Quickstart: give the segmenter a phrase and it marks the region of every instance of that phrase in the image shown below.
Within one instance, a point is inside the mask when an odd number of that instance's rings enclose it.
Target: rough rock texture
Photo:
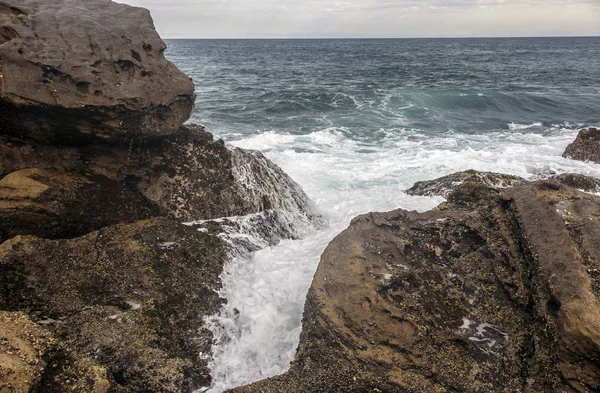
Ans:
[[[494,188],[508,188],[527,183],[529,181],[517,176],[488,172],[481,172],[473,170],[468,170],[431,180],[418,182],[412,187],[406,191],[406,194],[420,196],[441,196],[446,198],[464,183],[474,183],[488,186]],[[594,193],[600,193],[600,180],[592,177],[574,173],[565,173],[565,174],[542,176],[540,180],[554,180],[562,184],[585,192]]]
[[[157,215],[158,210],[140,195],[133,192],[125,186],[101,176],[87,177],[71,173],[36,169],[25,169],[11,173],[0,180],[0,243],[17,235],[34,235],[46,238],[59,238],[80,236],[103,227],[123,222],[130,222]]]
[[[150,14],[146,9],[115,3],[109,0],[0,0],[0,115],[1,133],[66,144],[77,143],[86,140],[122,140],[132,136],[174,133],[190,115],[195,99],[193,82],[164,57],[165,44],[156,33]]]
[[[596,128],[590,127],[580,131],[575,141],[569,145],[568,145],[562,157],[583,161],[589,161],[597,163],[600,163],[600,130]]]
[[[81,393],[107,393],[111,385],[107,378],[106,370],[91,363],[89,359],[73,356],[57,342],[49,331],[31,321],[24,313],[2,312],[0,314],[0,391],[8,393],[64,392],[69,391]]]
[[[465,182],[473,182],[483,184],[491,187],[504,188],[526,183],[526,180],[517,176],[490,172],[481,172],[473,170],[467,170],[432,180],[418,182],[405,192],[410,195],[429,196],[440,196],[447,198],[452,191]]]
[[[595,178],[579,174],[571,173],[565,173],[567,174],[554,175],[549,178],[557,181],[562,184],[585,192],[592,193],[596,193],[600,194],[600,179]]]
[[[202,329],[204,316],[215,314],[223,303],[216,292],[221,284],[219,278],[228,249],[218,237],[205,234],[166,219],[154,219],[108,227],[80,238],[68,240],[45,240],[33,237],[16,237],[0,245],[0,309],[26,312],[34,321],[42,323],[53,330],[56,339],[78,357],[91,357],[91,366],[105,368],[112,385],[111,392],[189,392],[210,382],[207,362],[212,337],[208,330]],[[60,379],[61,372],[54,379]]]
[[[34,323],[23,313],[14,313],[0,312],[0,392],[19,392],[26,393],[32,391],[40,383],[46,364],[42,358],[53,344],[51,334],[47,331]]]
[[[290,371],[284,375],[233,390],[237,392],[532,392],[600,392],[600,197],[579,192],[553,181],[541,181],[502,190],[471,182],[459,186],[438,209],[421,214],[402,210],[360,216],[332,242],[323,255],[307,299],[299,349]]]
[[[33,166],[44,170],[77,173],[88,177],[101,176],[139,194],[157,209],[159,214],[183,221],[203,220],[224,217],[245,215],[270,210],[293,211],[305,216],[313,216],[309,200],[300,187],[278,167],[257,152],[226,147],[222,140],[214,140],[212,135],[199,126],[187,126],[181,128],[178,133],[166,137],[135,139],[127,146],[87,145],[75,147],[50,146],[7,137],[0,138],[0,177]]]

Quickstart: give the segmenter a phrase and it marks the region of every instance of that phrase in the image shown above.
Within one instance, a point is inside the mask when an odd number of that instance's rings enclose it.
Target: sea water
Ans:
[[[215,385],[209,391],[217,392],[285,372],[298,346],[304,300],[321,255],[327,244],[359,214],[400,208],[424,212],[442,202],[441,198],[411,197],[402,192],[417,181],[431,179],[466,169],[501,172],[534,179],[557,173],[574,172],[600,177],[600,165],[563,159],[561,154],[583,125],[600,125],[600,38],[525,38],[519,39],[301,40],[169,40],[167,56],[194,79],[198,99],[191,121],[205,125],[209,131],[237,147],[260,150],[301,185],[325,219],[325,227],[306,228],[301,240],[287,240],[249,255],[236,256],[224,269],[222,294],[228,302],[221,312],[208,320],[216,336],[211,367]]]

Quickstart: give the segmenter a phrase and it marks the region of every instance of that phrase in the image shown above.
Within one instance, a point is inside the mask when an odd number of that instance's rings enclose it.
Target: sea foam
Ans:
[[[600,177],[600,165],[568,160],[561,157],[563,150],[576,136],[576,130],[559,126],[548,127],[541,133],[531,133],[528,126],[518,130],[485,134],[463,134],[451,131],[434,137],[406,128],[379,130],[379,139],[375,141],[354,137],[344,128],[328,128],[305,135],[271,132],[254,135],[233,142],[236,146],[259,150],[276,163],[302,186],[324,218],[326,227],[314,230],[299,240],[285,240],[252,253],[237,256],[224,268],[222,295],[229,301],[219,314],[208,319],[216,338],[211,365],[214,384],[210,391],[217,392],[285,372],[293,359],[299,338],[303,305],[321,254],[329,242],[348,225],[353,216],[372,211],[386,211],[398,208],[422,211],[429,210],[441,202],[441,198],[408,196],[403,192],[417,181],[430,179],[468,169],[506,173],[534,179],[553,173],[575,172]]]

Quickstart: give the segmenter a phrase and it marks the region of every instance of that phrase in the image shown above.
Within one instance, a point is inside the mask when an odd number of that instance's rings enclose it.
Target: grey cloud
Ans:
[[[308,37],[421,37],[444,36],[512,36],[535,35],[600,35],[600,0],[302,0],[118,0],[134,5],[143,6],[151,10],[158,30],[165,37],[235,38]]]

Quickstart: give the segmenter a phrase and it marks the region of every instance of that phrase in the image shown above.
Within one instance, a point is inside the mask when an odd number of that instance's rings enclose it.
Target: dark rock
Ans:
[[[581,130],[578,135],[575,141],[568,146],[563,154],[563,157],[581,161],[589,161],[597,163],[600,163],[600,130],[594,127],[590,127]]]
[[[299,348],[291,369],[286,374],[232,390],[236,392],[542,392],[600,392],[600,197],[579,192],[554,181],[540,181],[502,190],[492,189],[480,183],[464,183],[448,196],[449,201],[438,209],[421,214],[402,210],[360,216],[331,243],[323,255],[307,299]]]
[[[557,181],[562,184],[585,192],[594,193],[600,193],[600,179],[595,178],[579,174],[571,173],[567,173],[565,174],[555,175],[550,177],[550,179]]]
[[[77,237],[106,226],[124,222],[131,222],[157,215],[158,210],[142,196],[119,183],[99,175],[88,177],[72,173],[42,170],[33,168],[16,171],[0,179],[0,243],[17,235],[34,235],[45,238],[56,238]]]
[[[165,137],[132,139],[128,146],[88,145],[77,147],[50,146],[14,138],[0,138],[0,176],[31,167],[47,170],[79,173],[85,176],[100,176],[128,188],[134,193],[141,194],[158,210],[158,214],[182,221],[207,220],[221,217],[240,216],[272,210],[291,212],[291,215],[313,218],[311,203],[303,191],[288,175],[258,152],[228,147],[220,140],[214,140],[212,135],[199,126],[187,126],[181,128],[178,133]]]
[[[164,57],[165,44],[156,32],[148,10],[106,0],[1,0],[0,8],[0,133],[65,144],[78,144],[83,141],[98,140],[122,141],[131,136],[169,134],[175,132],[190,115],[195,99],[193,82]]]
[[[512,187],[527,182],[525,179],[512,175],[489,172],[482,172],[471,170],[459,172],[433,180],[423,181],[415,183],[416,184],[405,192],[410,195],[427,196],[441,196],[445,198],[457,187],[465,182],[478,183],[490,187],[501,188]]]
[[[0,309],[26,312],[34,321],[46,323],[60,343],[75,355],[90,358],[93,366],[105,368],[116,392],[190,392],[211,382],[207,364],[211,348],[212,334],[203,327],[203,316],[216,314],[222,303],[216,291],[221,287],[219,277],[227,254],[227,247],[218,237],[205,234],[165,219],[154,219],[105,228],[80,238],[68,240],[45,240],[33,237],[16,237],[0,245]]]
[[[105,369],[93,364],[86,358],[75,357],[63,348],[57,342],[49,331],[34,323],[23,313],[15,313],[0,311],[0,391],[13,393],[32,392],[63,392],[70,391],[82,393],[107,393],[111,386]]]

